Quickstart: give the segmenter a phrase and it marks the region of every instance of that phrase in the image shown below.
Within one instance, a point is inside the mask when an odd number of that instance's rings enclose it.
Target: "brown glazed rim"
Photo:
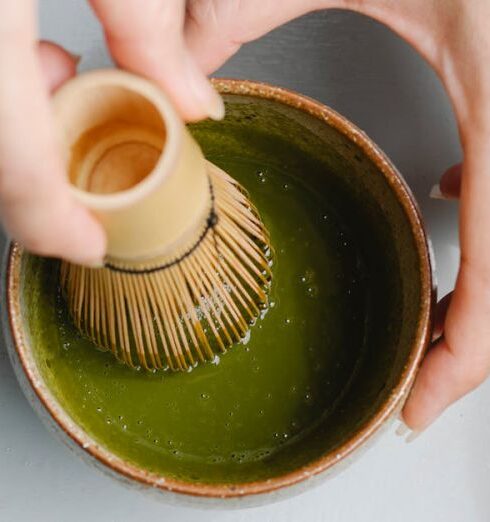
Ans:
[[[355,434],[333,450],[313,462],[284,475],[260,481],[237,484],[215,484],[191,483],[154,474],[126,462],[100,445],[79,427],[60,406],[37,372],[37,367],[23,331],[20,301],[20,263],[23,249],[15,244],[11,247],[7,271],[7,299],[10,323],[15,349],[25,374],[36,395],[57,424],[79,447],[113,471],[142,485],[192,496],[213,498],[231,498],[271,492],[294,484],[325,471],[350,455],[374,434],[391,417],[400,409],[414,381],[415,376],[429,342],[434,294],[430,248],[419,210],[409,189],[394,166],[383,153],[362,131],[336,112],[315,100],[285,89],[251,81],[231,79],[213,79],[213,85],[222,94],[244,95],[269,100],[293,107],[314,117],[337,130],[357,145],[382,173],[399,200],[410,223],[421,267],[421,286],[420,313],[413,347],[400,378],[390,395],[372,418],[359,428]]]

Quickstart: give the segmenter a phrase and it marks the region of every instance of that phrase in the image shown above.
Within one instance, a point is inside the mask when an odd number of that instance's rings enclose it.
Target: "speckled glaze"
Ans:
[[[374,164],[401,206],[408,222],[416,249],[416,255],[420,268],[420,300],[411,349],[398,380],[391,388],[384,403],[338,447],[305,466],[284,475],[265,480],[240,484],[198,484],[162,477],[139,468],[111,453],[93,439],[61,408],[41,376],[23,326],[20,269],[23,253],[22,248],[14,244],[6,255],[7,272],[6,289],[7,309],[3,311],[4,331],[12,334],[7,340],[10,356],[20,383],[27,396],[44,421],[73,449],[87,460],[129,485],[152,492],[156,492],[166,501],[180,504],[220,506],[227,508],[244,507],[272,502],[287,495],[300,492],[340,469],[384,427],[400,411],[414,381],[416,373],[429,342],[435,292],[433,284],[430,247],[418,208],[408,188],[395,168],[382,152],[364,133],[333,110],[311,99],[278,87],[242,80],[216,79],[213,83],[220,93],[268,100],[275,103],[279,109],[288,107],[309,115],[315,120],[315,125],[333,128],[354,145],[370,163]]]

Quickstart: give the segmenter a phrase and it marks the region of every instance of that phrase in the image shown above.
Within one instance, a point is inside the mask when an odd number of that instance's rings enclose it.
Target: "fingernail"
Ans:
[[[397,436],[405,436],[410,430],[406,424],[402,421],[400,421],[400,423],[395,432]]]
[[[210,118],[214,120],[218,121],[223,119],[225,115],[225,106],[222,97],[215,91],[213,87],[211,87],[214,92],[214,96],[212,98],[208,107],[208,113]]]
[[[93,269],[99,269],[104,267],[104,263],[102,260],[101,262],[97,262],[86,265]]]
[[[421,433],[421,431],[417,430],[412,430],[401,420],[400,419],[400,423],[395,432],[396,435],[405,438],[405,442],[408,443],[413,442]]]
[[[75,63],[75,65],[78,65],[82,58],[82,56],[78,54],[74,53],[70,53],[72,59]]]
[[[429,196],[433,199],[443,199],[447,201],[450,201],[456,199],[456,198],[447,195],[442,193],[441,191],[441,187],[439,185],[435,185],[431,188]]]
[[[447,199],[442,193],[438,184],[437,184],[433,186],[430,192],[430,198],[435,199],[440,199],[442,200]]]
[[[410,443],[414,441],[415,439],[419,437],[422,432],[421,431],[413,430],[407,435],[406,439],[406,443]]]
[[[220,120],[224,118],[225,112],[225,106],[222,98],[209,81],[193,61],[189,58],[188,67],[191,88],[204,113],[212,119],[215,120]]]

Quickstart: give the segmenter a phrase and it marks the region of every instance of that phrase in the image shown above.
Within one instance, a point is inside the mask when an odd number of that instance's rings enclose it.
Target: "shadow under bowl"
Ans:
[[[165,494],[169,502],[223,502],[226,507],[271,502],[285,493],[297,492],[341,466],[402,408],[430,338],[434,294],[428,240],[414,198],[394,166],[366,135],[340,115],[320,103],[284,89],[248,81],[220,79],[213,81],[227,103],[227,116],[223,122],[206,121],[191,127],[206,156],[238,178],[250,192],[270,230],[275,250],[278,300],[298,299],[296,330],[285,330],[289,319],[275,311],[264,319],[264,355],[250,356],[243,345],[223,356],[219,371],[210,365],[199,373],[167,378],[169,394],[184,397],[175,416],[190,419],[178,436],[184,440],[190,432],[200,433],[201,445],[213,438],[244,454],[241,461],[234,452],[226,463],[211,458],[176,462],[174,473],[124,454],[113,441],[99,436],[102,424],[84,425],[79,413],[50,376],[50,351],[59,353],[68,318],[57,309],[56,277],[56,263],[31,256],[13,244],[7,255],[7,310],[4,315],[11,358],[22,387],[43,419],[83,456],[128,483]],[[206,381],[221,401],[237,392],[237,410],[231,434],[216,427],[224,420],[188,398],[201,389]],[[291,437],[271,453],[258,451],[262,428],[277,421],[281,403],[294,428],[278,436]],[[295,400],[292,368],[301,367],[304,404]],[[277,401],[267,414],[265,395],[271,385]],[[109,377],[132,380],[128,369],[117,367]],[[303,282],[316,300],[295,298]],[[94,351],[93,364],[102,364],[107,354]],[[267,372],[252,372],[258,360]],[[162,461],[173,465],[168,447]],[[244,447],[253,440],[257,451]],[[295,418],[302,430],[294,432]],[[310,356],[308,346],[318,346]],[[151,376],[153,386],[160,377]],[[312,408],[307,402],[314,396]],[[324,254],[330,245],[331,255]]]

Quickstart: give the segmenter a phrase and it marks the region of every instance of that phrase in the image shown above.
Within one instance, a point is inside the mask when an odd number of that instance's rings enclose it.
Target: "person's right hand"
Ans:
[[[79,264],[98,266],[102,264],[105,251],[106,241],[103,229],[87,210],[77,203],[71,194],[58,144],[49,102],[49,94],[76,73],[77,58],[53,43],[37,42],[35,0],[17,0],[13,1],[0,1],[0,217],[6,232],[30,251],[42,255],[60,257]],[[186,120],[198,120],[206,117],[221,118],[225,112],[222,101],[183,44],[185,0],[92,0],[92,4],[104,27],[109,47],[116,62],[128,70],[149,77],[161,85]]]
[[[49,104],[49,92],[75,74],[77,59],[60,47],[46,42],[38,44],[35,36],[36,24],[33,0],[17,0],[12,2],[0,1],[0,213],[2,222],[7,232],[30,250],[39,254],[65,257],[75,262],[89,265],[101,263],[105,248],[105,236],[98,222],[72,198],[56,140]]]
[[[60,47],[50,43],[37,43],[35,0],[0,1],[0,218],[7,233],[30,251],[42,255],[60,257],[76,263],[97,266],[102,265],[106,243],[105,235],[98,222],[72,198],[58,145],[49,103],[49,93],[75,74],[76,59]],[[240,42],[234,42],[229,33],[219,33],[231,28],[237,5],[235,1],[220,3],[219,12],[213,13],[214,2],[188,2],[182,0],[89,0],[103,27],[110,52],[119,66],[134,73],[147,77],[161,86],[187,122],[209,117],[220,120],[224,114],[223,102],[206,77],[204,71],[212,69],[238,50]],[[275,20],[276,24],[306,12],[314,2],[289,2]],[[192,37],[203,16],[207,24],[201,28],[206,30],[206,53],[199,55],[199,40]],[[247,37],[251,39],[267,31],[267,18],[261,24],[255,23]],[[244,3],[246,15],[250,16],[249,7],[259,7],[258,2]],[[207,51],[212,40],[220,47],[213,54]]]

